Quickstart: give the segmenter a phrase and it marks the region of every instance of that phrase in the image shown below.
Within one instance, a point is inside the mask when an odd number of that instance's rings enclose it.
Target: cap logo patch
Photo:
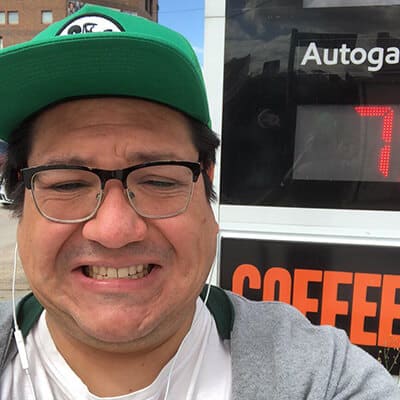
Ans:
[[[77,18],[70,22],[58,33],[59,36],[63,36],[76,34],[89,33],[112,32],[124,32],[123,28],[117,23],[111,19],[103,16],[95,15],[86,15]]]

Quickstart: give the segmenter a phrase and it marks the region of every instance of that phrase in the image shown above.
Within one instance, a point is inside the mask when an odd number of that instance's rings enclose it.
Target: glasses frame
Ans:
[[[131,199],[127,185],[127,177],[133,171],[153,166],[171,165],[182,166],[186,167],[192,171],[192,182],[196,183],[202,170],[199,162],[184,161],[168,160],[155,161],[138,164],[123,169],[115,170],[108,170],[88,167],[79,165],[63,164],[51,164],[22,168],[20,171],[22,175],[24,186],[31,191],[34,202],[37,209],[42,216],[51,221],[61,223],[78,223],[87,221],[94,217],[98,210],[102,202],[104,195],[104,189],[108,180],[115,179],[121,181],[124,189],[127,193],[129,203],[136,212],[143,217],[150,218],[159,219],[172,217],[181,214],[186,211],[191,199],[193,187],[189,195],[187,203],[185,207],[177,212],[162,216],[153,216],[144,214],[137,210]],[[69,220],[63,220],[46,215],[39,207],[36,200],[33,188],[33,181],[36,174],[42,171],[51,170],[56,170],[58,169],[65,169],[89,171],[97,175],[101,183],[98,201],[96,207],[90,215],[79,219]]]

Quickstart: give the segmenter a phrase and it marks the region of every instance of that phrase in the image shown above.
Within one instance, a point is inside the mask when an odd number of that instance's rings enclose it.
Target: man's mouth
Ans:
[[[153,264],[139,264],[131,266],[122,268],[116,268],[105,266],[93,266],[87,265],[82,267],[83,274],[88,277],[99,280],[122,279],[138,279],[142,278],[146,276],[150,273],[154,266]]]

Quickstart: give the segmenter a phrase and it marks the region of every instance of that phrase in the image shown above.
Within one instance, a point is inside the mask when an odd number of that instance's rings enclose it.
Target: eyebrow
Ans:
[[[174,152],[135,152],[128,155],[127,160],[130,165],[134,165],[153,161],[186,160],[191,157],[183,158],[179,156]],[[76,165],[87,166],[94,165],[95,163],[93,158],[84,158],[76,156],[71,156],[59,156],[47,159],[43,164],[50,165],[58,165],[62,164],[69,165]]]
[[[67,157],[56,157],[48,159],[44,162],[44,164],[49,165],[58,165],[62,164],[69,165],[84,165],[90,163],[90,160],[77,157],[65,156]]]
[[[166,160],[182,160],[184,159],[177,154],[178,153],[172,152],[162,152],[152,151],[150,152],[135,152],[127,156],[127,160],[130,162],[135,163],[141,163],[153,161]],[[188,158],[187,156],[185,159]]]

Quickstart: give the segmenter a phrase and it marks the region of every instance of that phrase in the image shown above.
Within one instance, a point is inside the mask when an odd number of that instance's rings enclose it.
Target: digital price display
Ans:
[[[283,207],[380,210],[400,211],[400,24],[400,3],[356,6],[344,1],[309,1],[306,5],[300,0],[287,2],[273,1],[260,5],[254,13],[246,12],[248,5],[245,0],[227,2],[224,77],[224,94],[221,159],[221,203],[227,205],[270,206]]]
[[[367,105],[363,106],[337,105],[309,105],[297,107],[297,119],[296,123],[293,180],[351,181],[366,182],[400,182],[400,105]]]

